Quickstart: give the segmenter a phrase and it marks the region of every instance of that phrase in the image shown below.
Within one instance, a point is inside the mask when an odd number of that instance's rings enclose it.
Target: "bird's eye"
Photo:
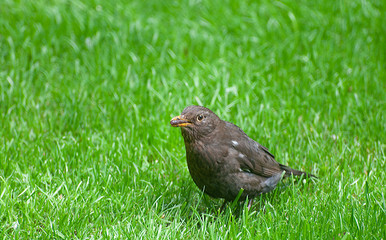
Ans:
[[[198,121],[200,121],[205,117],[202,115],[198,115],[197,118]]]

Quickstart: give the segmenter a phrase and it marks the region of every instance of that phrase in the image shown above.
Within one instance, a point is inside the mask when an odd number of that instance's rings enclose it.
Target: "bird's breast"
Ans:
[[[205,144],[202,142],[198,141],[194,144],[186,145],[186,154],[188,167],[191,174],[194,180],[200,178],[208,179],[214,177],[218,174],[219,166],[218,156],[215,149],[209,144]]]

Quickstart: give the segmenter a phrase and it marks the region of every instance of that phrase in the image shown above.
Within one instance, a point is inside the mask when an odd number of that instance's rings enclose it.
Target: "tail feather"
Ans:
[[[276,186],[281,179],[282,177],[282,173],[279,173],[265,180],[262,184],[262,192],[265,193],[272,191]]]
[[[289,175],[299,176],[304,175],[305,177],[314,178],[318,178],[315,175],[298,170],[293,169],[287,166],[280,164],[281,169],[285,171],[285,176],[291,176]]]

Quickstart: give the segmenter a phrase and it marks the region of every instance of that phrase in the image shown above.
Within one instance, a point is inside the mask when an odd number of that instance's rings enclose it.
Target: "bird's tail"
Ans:
[[[278,183],[282,178],[283,174],[281,173],[279,173],[265,180],[262,184],[263,188],[262,187],[262,192],[265,193],[272,191],[276,186]]]
[[[303,176],[307,177],[318,178],[315,175],[298,170],[293,169],[287,166],[280,164],[281,169],[285,171],[285,176],[287,176],[287,177],[292,175],[297,176],[305,175]]]

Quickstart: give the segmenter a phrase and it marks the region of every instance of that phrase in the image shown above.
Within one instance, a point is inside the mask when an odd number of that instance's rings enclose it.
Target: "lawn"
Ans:
[[[16,0],[0,0],[0,237],[22,239],[104,239],[108,238],[181,239],[384,239],[386,235],[385,171],[386,155],[386,4],[383,0],[305,1],[246,1],[192,0],[188,1]],[[221,213],[217,212],[223,201],[203,195],[191,180],[186,164],[184,144],[179,130],[170,126],[169,121],[187,106],[193,104],[209,107],[223,119],[237,124],[252,138],[269,148],[279,162],[317,175],[319,179],[289,179],[273,192],[259,198],[249,211],[243,203],[230,205]]]

